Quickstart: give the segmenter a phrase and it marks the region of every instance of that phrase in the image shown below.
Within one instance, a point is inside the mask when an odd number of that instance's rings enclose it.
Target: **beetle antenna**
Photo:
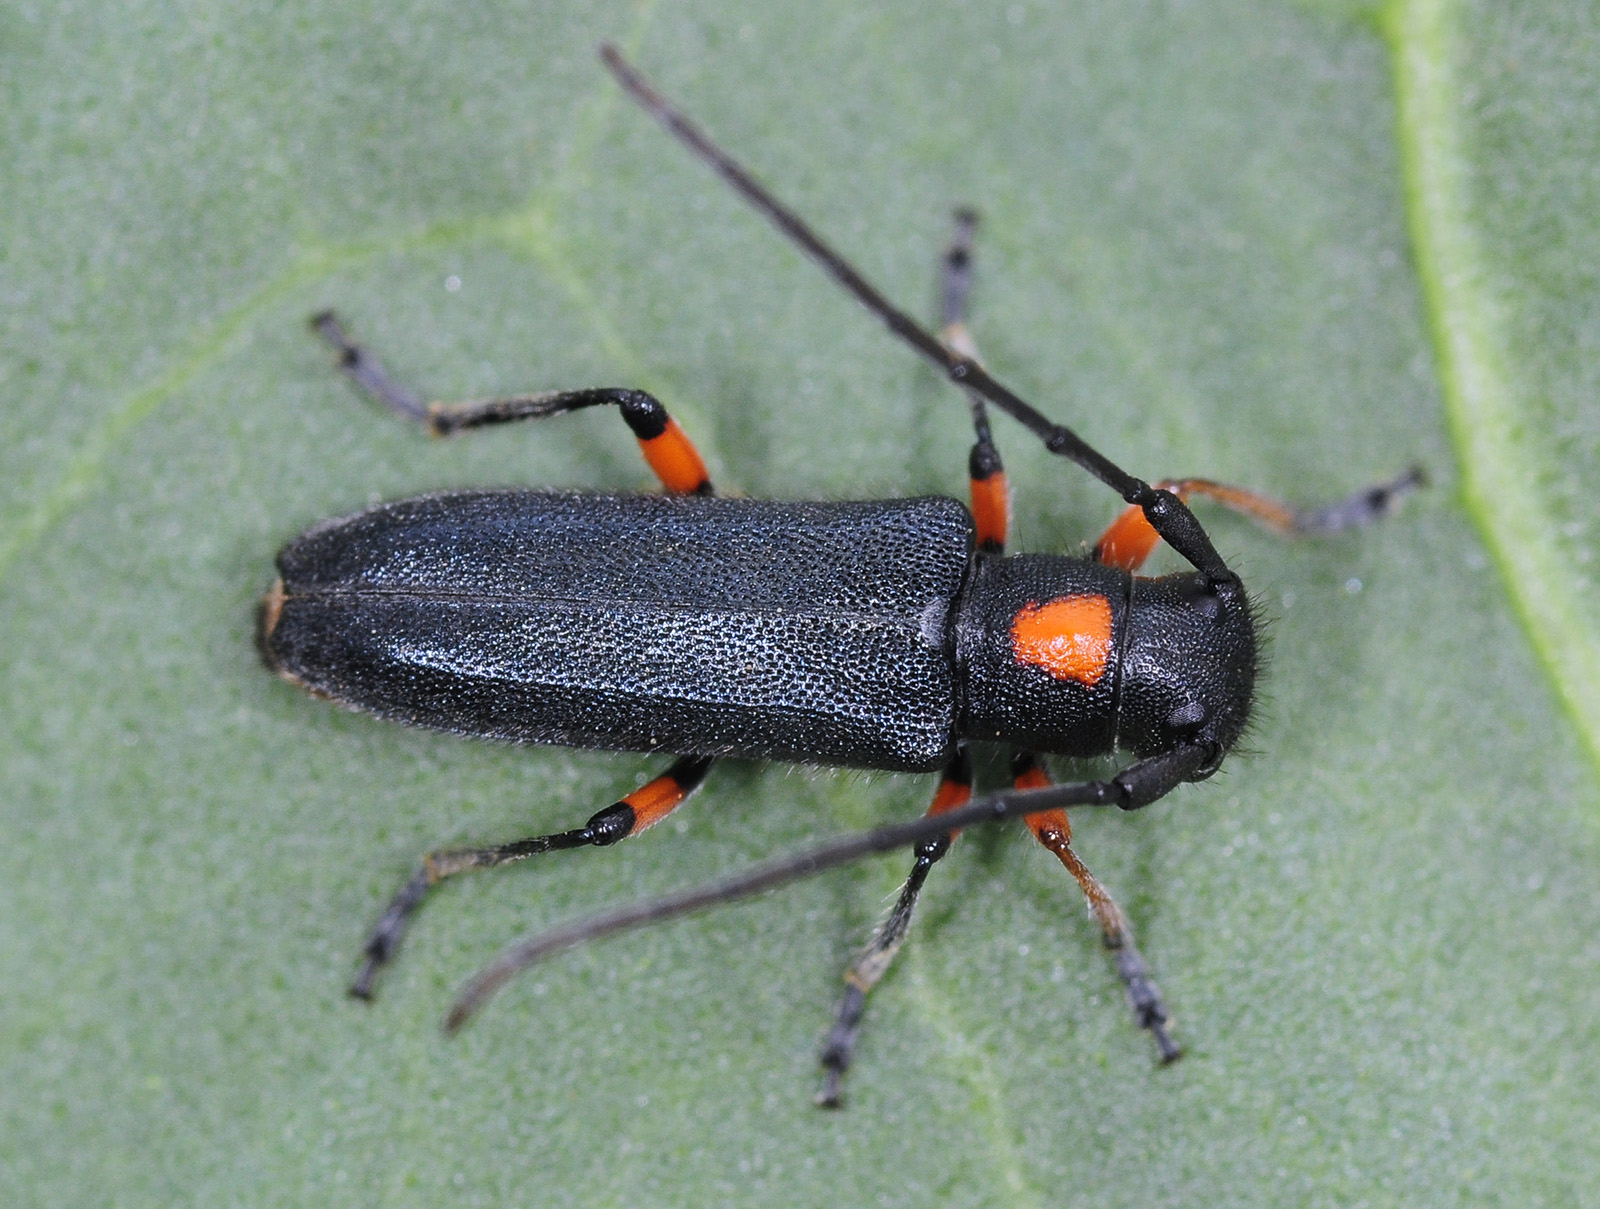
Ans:
[[[591,941],[757,894],[869,856],[907,847],[963,827],[1000,822],[1060,807],[1095,804],[1120,804],[1116,783],[1084,782],[1023,791],[1009,790],[990,794],[950,811],[839,837],[799,854],[755,865],[738,873],[669,894],[586,916],[535,934],[510,946],[466,983],[445,1020],[445,1032],[453,1033],[514,975],[556,953]]]

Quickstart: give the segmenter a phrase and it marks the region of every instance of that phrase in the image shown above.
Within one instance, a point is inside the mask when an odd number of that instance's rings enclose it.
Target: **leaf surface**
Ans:
[[[7,1204],[1088,1205],[1582,1204],[1600,1184],[1600,899],[1593,589],[1600,161],[1594,14],[1580,5],[1228,3],[816,6],[407,4],[13,7],[0,15],[3,445],[0,449],[0,818],[0,1200]],[[1423,462],[1434,484],[1378,529],[1292,546],[1225,516],[1210,527],[1273,621],[1258,724],[1220,776],[1129,817],[1079,813],[1075,844],[1132,915],[1190,1052],[1165,1070],[1127,1017],[1111,967],[1055,860],[1017,835],[967,835],[933,876],[909,945],[873,998],[846,1113],[812,1109],[816,1053],[847,962],[908,864],[887,857],[748,904],[567,955],[519,980],[455,1041],[436,1028],[456,984],[523,931],[926,807],[926,778],[723,764],[689,808],[641,840],[449,885],[431,900],[373,1009],[343,997],[364,930],[424,849],[572,827],[657,767],[633,756],[483,746],[347,715],[268,676],[252,651],[253,612],[278,546],[321,517],[448,485],[649,486],[616,417],[597,414],[433,444],[352,398],[303,324],[330,304],[409,382],[440,398],[599,383],[652,389],[697,440],[723,490],[799,499],[965,492],[965,405],[621,98],[592,57],[600,37],[621,39],[643,67],[910,310],[931,312],[934,263],[956,203],[983,211],[973,329],[994,372],[1139,475],[1199,474],[1313,501]],[[1022,549],[1076,551],[1116,513],[1108,492],[1001,426]]]

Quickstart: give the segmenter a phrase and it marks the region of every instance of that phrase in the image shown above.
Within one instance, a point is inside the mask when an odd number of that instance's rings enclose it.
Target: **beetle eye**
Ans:
[[[1215,594],[1208,591],[1196,595],[1190,598],[1189,603],[1191,608],[1209,621],[1215,621],[1219,619],[1223,610],[1222,600]]]
[[[1195,701],[1181,706],[1171,712],[1166,719],[1167,728],[1180,731],[1196,728],[1205,721],[1206,711],[1202,703]]]

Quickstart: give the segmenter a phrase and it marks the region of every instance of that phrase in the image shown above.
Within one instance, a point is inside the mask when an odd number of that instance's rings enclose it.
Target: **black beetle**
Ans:
[[[894,909],[853,966],[822,1059],[828,1075],[818,1102],[837,1106],[867,996],[902,942],[923,880],[962,823],[1019,815],[1076,878],[1102,928],[1136,1015],[1167,1062],[1179,1056],[1162,1002],[1120,909],[1072,850],[1065,805],[1108,804],[1134,810],[1216,770],[1248,722],[1257,668],[1257,625],[1248,595],[1183,501],[1202,494],[1288,534],[1323,533],[1373,521],[1421,478],[1416,470],[1327,509],[1296,510],[1252,492],[1195,478],[1150,487],[997,383],[980,365],[964,325],[974,215],[961,211],[943,269],[944,331],[936,338],[899,309],[662,98],[611,48],[600,55],[625,89],[911,347],[936,363],[969,393],[976,435],[969,464],[973,508],[947,498],[817,503],[715,498],[699,454],[656,399],[636,389],[593,388],[460,404],[424,404],[351,340],[331,312],[312,320],[352,379],[387,406],[439,433],[602,406],[618,407],[668,495],[466,490],[395,502],[315,526],[284,548],[261,615],[260,646],[273,669],[319,696],[402,722],[492,739],[676,755],[669,770],[573,830],[491,847],[430,853],[375,926],[353,994],[366,998],[428,888],[444,877],[561,848],[610,845],[663,819],[698,786],[717,756],[942,773],[928,820],[861,836],[716,886],[614,913],[524,944],[481,975],[451,1014],[452,1027],[513,971],[556,947],[775,884],[865,852],[916,842],[916,861]],[[1116,491],[1128,506],[1086,558],[1003,554],[1009,510],[1003,469],[987,421],[992,404]],[[1107,780],[1052,787],[1034,753],[1099,756],[1121,749],[1136,760]],[[972,802],[968,740],[1013,745],[1013,790]],[[1195,570],[1151,580],[1133,574],[1164,538]]]

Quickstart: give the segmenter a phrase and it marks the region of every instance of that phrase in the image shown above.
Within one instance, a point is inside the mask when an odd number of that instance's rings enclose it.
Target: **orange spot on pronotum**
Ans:
[[[1112,609],[1109,601],[1102,595],[1086,594],[1058,598],[1042,604],[1030,602],[1014,615],[1011,629],[1014,654],[1019,662],[1040,668],[1058,679],[1075,681],[1090,687],[1096,684],[1104,673],[1110,658],[1112,638]]]
[[[691,494],[702,490],[709,480],[705,466],[694,446],[674,420],[669,418],[663,431],[655,437],[640,439],[639,444],[647,462],[669,492]]]

